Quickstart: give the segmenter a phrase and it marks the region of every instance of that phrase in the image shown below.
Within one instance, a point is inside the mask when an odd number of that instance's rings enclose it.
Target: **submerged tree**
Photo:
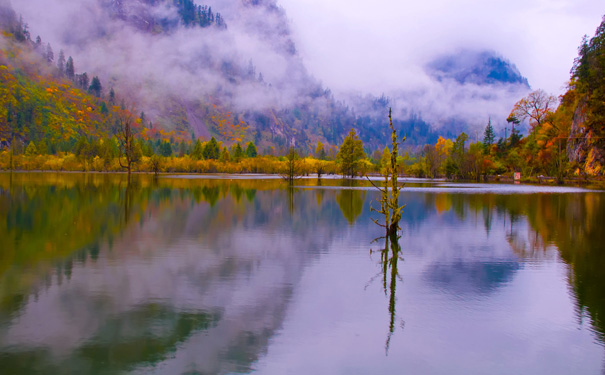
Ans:
[[[403,259],[401,255],[401,247],[396,236],[387,236],[385,239],[385,243],[384,248],[379,250],[381,257],[380,262],[381,266],[382,286],[385,294],[388,298],[389,326],[387,337],[385,344],[385,351],[388,356],[391,339],[395,331],[396,314],[396,304],[397,300],[396,296],[397,280],[403,281],[398,270],[398,262]],[[403,320],[401,325],[403,328]]]
[[[286,164],[285,169],[282,174],[282,177],[291,185],[294,181],[294,180],[301,176],[302,172],[302,162],[298,153],[294,147],[290,147],[287,155],[286,156]]]
[[[126,110],[120,110],[117,116],[117,137],[119,145],[118,150],[119,154],[118,159],[119,163],[122,168],[127,169],[128,175],[128,180],[130,181],[132,166],[134,163],[138,162],[141,156],[141,150],[135,139],[134,128],[135,122],[131,113]]]
[[[375,219],[371,219],[378,225],[385,228],[386,232],[386,236],[396,240],[399,228],[399,222],[401,218],[401,213],[405,205],[399,207],[399,194],[403,186],[399,186],[398,182],[397,167],[398,143],[397,134],[392,122],[391,109],[389,109],[389,122],[392,135],[392,151],[390,157],[390,165],[387,164],[384,169],[384,186],[380,187],[376,185],[370,180],[370,181],[382,194],[380,202],[380,209],[375,209],[371,206],[371,210],[379,213],[384,216],[384,225]],[[401,142],[404,143],[407,137],[405,135]]]

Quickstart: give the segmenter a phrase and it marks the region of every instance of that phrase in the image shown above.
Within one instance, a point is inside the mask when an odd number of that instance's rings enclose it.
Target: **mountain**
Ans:
[[[106,99],[109,87],[144,113],[144,125],[152,130],[172,131],[182,139],[213,136],[227,144],[242,141],[254,141],[261,152],[280,152],[293,145],[306,153],[315,149],[317,141],[338,146],[350,128],[355,126],[369,151],[382,148],[387,141],[386,123],[388,106],[392,106],[397,130],[408,135],[407,146],[435,142],[439,135],[454,136],[462,131],[484,126],[489,116],[505,119],[515,101],[528,89],[527,82],[513,65],[494,53],[478,52],[438,58],[427,66],[429,86],[421,92],[404,88],[378,96],[346,93],[336,96],[308,72],[297,50],[286,13],[275,0],[217,0],[207,4],[199,4],[189,0],[80,0],[67,3],[59,0],[31,0],[26,3],[20,2],[13,4],[30,24],[29,32],[38,32],[55,47],[74,57],[77,71],[98,76],[103,84]]]
[[[112,131],[112,117],[120,110],[109,101],[105,101],[96,96],[94,90],[83,89],[63,75],[47,60],[52,53],[51,49],[43,48],[30,40],[27,25],[5,4],[0,3],[0,24],[5,34],[1,41],[0,56],[0,148],[10,146],[19,153],[25,152],[27,145],[33,142],[39,151],[44,153],[49,152],[72,151],[78,139],[84,136],[100,139],[108,137]]]
[[[455,54],[452,54],[440,56],[427,64],[427,68],[432,76],[441,81],[448,79],[452,79],[461,84],[491,85],[502,84],[521,85],[529,89],[529,84],[527,78],[523,77],[515,65],[506,60],[492,51],[478,51],[462,50]]]

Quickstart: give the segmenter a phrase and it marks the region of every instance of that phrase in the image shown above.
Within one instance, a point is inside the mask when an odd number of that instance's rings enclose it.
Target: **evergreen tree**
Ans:
[[[60,50],[59,55],[57,62],[57,67],[59,71],[60,76],[63,76],[65,73],[65,66],[66,62],[65,57],[63,50]]]
[[[168,157],[172,156],[172,147],[170,142],[169,141],[165,141],[161,144],[159,152],[161,156]]]
[[[42,41],[40,36],[38,35],[36,38],[35,45],[34,43],[34,48],[39,54],[42,48]]]
[[[257,155],[257,149],[254,143],[253,142],[249,142],[246,149],[246,156],[252,158],[256,157]]]
[[[495,140],[495,136],[493,127],[491,124],[491,118],[490,118],[484,132],[484,135],[483,144],[485,148],[486,152],[488,152],[490,147],[491,147]]]
[[[102,86],[100,80],[98,76],[94,76],[90,85],[88,88],[88,92],[96,96],[97,97],[101,97],[102,91]]]
[[[509,116],[509,118],[507,118],[507,122],[511,124],[510,147],[514,146],[520,141],[521,137],[520,133],[518,129],[515,129],[515,126],[519,126],[520,122],[513,114],[513,116]]]
[[[75,76],[75,71],[74,62],[71,56],[69,56],[65,65],[65,74],[69,79],[74,80]]]
[[[226,146],[225,146],[222,151],[220,157],[220,161],[222,162],[226,162],[230,161],[230,155],[228,150]]]
[[[196,140],[195,144],[191,153],[191,157],[196,160],[201,160],[203,157],[203,149],[200,139]]]
[[[51,46],[49,42],[47,45],[45,57],[46,57],[46,61],[50,64],[54,61],[54,54]]]
[[[219,145],[215,138],[213,136],[210,141],[206,143],[203,153],[204,159],[210,159],[215,160],[219,158],[220,156],[220,150]]]
[[[110,90],[109,97],[109,102],[111,105],[115,105],[115,92],[113,88],[113,86]]]
[[[83,73],[77,76],[77,79],[79,87],[84,90],[87,90],[89,87],[89,78],[86,72]]]
[[[243,158],[244,154],[244,152],[239,142],[232,147],[232,151],[233,159],[234,161],[238,162]]]

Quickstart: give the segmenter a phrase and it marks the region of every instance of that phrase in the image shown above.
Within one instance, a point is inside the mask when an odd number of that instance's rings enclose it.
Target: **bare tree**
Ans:
[[[134,128],[135,122],[134,117],[130,111],[122,109],[118,111],[116,120],[117,128],[117,137],[119,145],[119,154],[118,159],[120,166],[128,171],[128,180],[130,181],[132,166],[134,163],[138,162],[141,156],[141,152],[140,148],[135,140]]]

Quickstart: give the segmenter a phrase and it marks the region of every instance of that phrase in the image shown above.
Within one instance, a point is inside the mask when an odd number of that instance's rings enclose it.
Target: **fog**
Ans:
[[[437,79],[426,70],[427,64],[440,55],[455,54],[461,48],[482,51],[489,50],[515,64],[534,88],[543,87],[555,93],[566,81],[560,70],[570,71],[575,49],[584,33],[592,34],[600,19],[593,1],[584,0],[573,5],[563,0],[554,5],[541,1],[507,3],[502,5],[468,0],[454,7],[444,0],[436,0],[415,4],[408,2],[398,3],[382,0],[375,3],[302,1],[282,0],[216,0],[197,4],[212,6],[212,11],[221,13],[228,28],[175,27],[163,33],[140,29],[153,16],[178,22],[178,13],[164,5],[150,6],[135,0],[13,0],[13,7],[29,23],[32,36],[40,35],[44,43],[50,42],[57,54],[59,48],[74,57],[77,71],[100,76],[105,89],[112,87],[144,109],[152,117],[157,114],[166,97],[185,102],[218,102],[238,111],[293,107],[304,103],[316,110],[326,109],[332,96],[324,90],[330,89],[336,99],[352,106],[348,98],[370,94],[388,96],[397,116],[404,118],[414,112],[437,128],[455,118],[477,129],[484,127],[491,116],[493,125],[501,128],[514,103],[529,92],[529,88],[522,85],[461,83],[451,79]],[[548,38],[532,38],[546,21],[555,19],[567,13],[567,18],[558,23],[567,27],[545,28]],[[363,113],[363,106],[356,106],[356,114]],[[115,15],[119,7],[121,18]]]
[[[320,0],[280,0],[291,19],[296,43],[310,71],[334,89],[382,92],[385,86],[410,87],[425,86],[420,68],[437,55],[456,52],[460,48],[483,50],[494,50],[512,61],[529,80],[532,87],[543,89],[556,95],[562,94],[583,35],[593,36],[605,12],[601,0],[527,0],[493,1],[469,0],[456,1],[440,0],[410,1],[377,0],[370,3],[359,0],[335,0],[327,2]],[[334,64],[335,60],[346,61],[346,65]]]

